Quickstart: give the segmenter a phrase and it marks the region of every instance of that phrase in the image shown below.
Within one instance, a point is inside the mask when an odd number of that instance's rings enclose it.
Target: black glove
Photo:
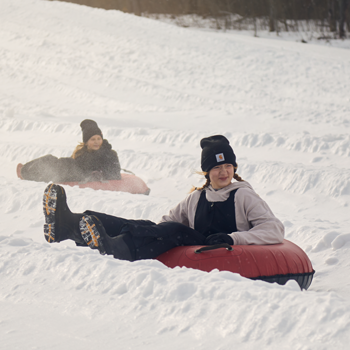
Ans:
[[[234,241],[233,241],[232,237],[225,233],[218,233],[210,235],[206,238],[205,243],[207,245],[212,245],[224,243],[228,243],[230,245],[234,245]]]

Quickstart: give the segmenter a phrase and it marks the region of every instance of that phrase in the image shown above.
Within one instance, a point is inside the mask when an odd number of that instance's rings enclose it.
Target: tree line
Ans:
[[[350,0],[60,0],[79,4],[107,9],[114,9],[129,13],[133,13],[140,16],[147,16],[151,14],[163,14],[175,16],[190,15],[196,15],[217,20],[219,29],[249,29],[254,28],[255,32],[266,29],[271,32],[288,31],[307,31],[312,29],[322,33],[331,33],[334,37],[345,38],[350,31]]]

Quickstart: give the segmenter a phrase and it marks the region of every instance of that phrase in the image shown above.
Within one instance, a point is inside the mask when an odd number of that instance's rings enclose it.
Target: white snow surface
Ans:
[[[253,37],[239,34],[192,30],[115,11],[107,11],[73,4],[38,0],[0,0],[0,157],[2,165],[0,195],[0,349],[212,349],[347,349],[350,339],[350,212],[350,51],[346,49]],[[299,245],[308,255],[316,272],[311,288],[302,292],[292,280],[284,286],[246,279],[236,274],[214,270],[210,273],[184,268],[169,269],[157,261],[147,260],[130,263],[101,255],[87,248],[79,248],[69,241],[49,245],[43,235],[42,194],[46,184],[19,180],[16,175],[16,165],[46,154],[70,156],[77,143],[81,141],[80,122],[86,118],[94,119],[119,155],[122,167],[131,170],[145,181],[152,190],[149,196],[66,187],[69,207],[76,212],[90,209],[133,219],[141,218],[156,221],[186,196],[191,186],[201,184],[204,180],[193,172],[200,169],[200,138],[222,133],[229,138],[237,156],[240,175],[249,182],[286,226],[286,238]]]

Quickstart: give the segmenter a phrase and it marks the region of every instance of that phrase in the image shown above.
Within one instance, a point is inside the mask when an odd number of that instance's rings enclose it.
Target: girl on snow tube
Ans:
[[[202,149],[201,160],[201,167],[206,180],[205,184],[200,188],[196,188],[187,197],[171,210],[168,215],[164,215],[159,224],[146,220],[130,220],[92,211],[86,211],[82,213],[72,213],[67,205],[65,191],[60,185],[50,184],[46,187],[43,198],[43,206],[45,218],[44,233],[46,240],[51,243],[71,239],[79,245],[86,245],[93,249],[98,249],[101,254],[113,255],[117,259],[133,261],[143,259],[152,259],[177,246],[198,245],[210,245],[224,243],[240,245],[260,245],[282,243],[284,236],[284,227],[280,220],[276,218],[266,203],[255,192],[250,185],[236,173],[237,166],[236,157],[228,141],[224,136],[218,135],[202,139],[200,143]]]
[[[52,155],[47,155],[31,161],[23,165],[19,164],[17,168],[17,172],[19,177],[25,180],[49,182],[92,181],[113,180],[117,180],[121,179],[120,169],[121,169],[117,153],[112,148],[108,141],[104,139],[101,131],[95,121],[87,119],[81,122],[82,136],[83,142],[78,144],[71,157],[62,158],[58,158]]]

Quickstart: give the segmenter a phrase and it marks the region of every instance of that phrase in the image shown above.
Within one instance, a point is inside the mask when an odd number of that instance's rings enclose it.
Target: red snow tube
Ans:
[[[273,283],[274,282],[283,285],[289,280],[296,280],[301,289],[307,289],[311,283],[315,272],[309,259],[305,252],[300,247],[285,239],[282,244],[268,245],[238,245],[230,246],[226,244],[210,246],[184,246],[174,248],[157,257],[158,260],[167,266],[173,268],[177,266],[197,269],[209,272],[214,269],[222,271],[229,271],[254,280],[261,280]]]
[[[119,191],[124,192],[128,192],[134,194],[143,194],[148,195],[150,192],[150,190],[142,179],[134,175],[128,174],[121,174],[122,179],[120,180],[99,181],[89,182],[81,183],[83,182],[65,182],[60,184],[72,186],[78,186],[81,188],[91,188],[95,190]]]

